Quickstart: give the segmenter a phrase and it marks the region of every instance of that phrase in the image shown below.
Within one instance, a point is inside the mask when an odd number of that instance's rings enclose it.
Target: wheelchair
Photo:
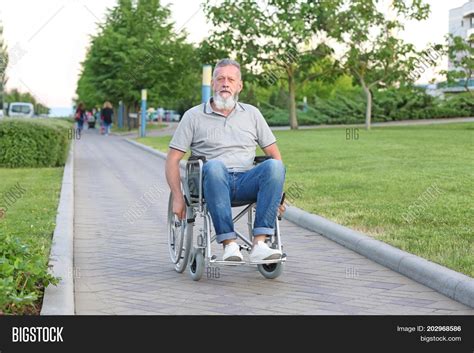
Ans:
[[[276,218],[274,235],[267,237],[266,242],[269,247],[281,250],[282,258],[271,260],[266,260],[256,263],[252,263],[244,261],[227,261],[217,260],[217,256],[212,253],[211,245],[216,239],[213,229],[212,220],[203,195],[203,168],[206,158],[202,156],[192,156],[187,160],[185,175],[181,179],[181,189],[186,203],[186,219],[180,220],[172,211],[172,193],[169,197],[167,227],[169,252],[174,268],[178,273],[182,273],[188,264],[191,278],[196,281],[200,280],[206,267],[222,265],[226,266],[251,265],[257,265],[258,270],[266,279],[274,279],[281,275],[286,258],[281,241],[279,222],[281,218],[280,214]],[[239,245],[241,250],[252,251],[252,234],[256,203],[232,203],[231,207],[240,207],[245,206],[243,210],[233,217],[233,224],[246,215],[247,217],[248,236],[244,235],[235,228],[235,232],[238,240],[243,242]],[[254,166],[272,157],[266,156],[255,156]],[[199,230],[194,238],[194,228],[197,223],[201,224]],[[286,195],[282,194],[281,205]]]

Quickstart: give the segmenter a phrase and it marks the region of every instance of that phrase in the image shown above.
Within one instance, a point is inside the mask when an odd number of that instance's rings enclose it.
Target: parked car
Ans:
[[[158,121],[158,113],[157,111],[153,111],[155,112],[148,113],[147,117],[148,121]]]
[[[8,104],[7,113],[8,117],[33,117],[34,115],[34,107],[32,103],[18,102],[13,102]]]
[[[165,119],[165,110],[162,108],[160,107],[153,111],[154,112],[149,113],[149,120],[156,121],[164,121]]]
[[[176,111],[172,110],[165,110],[164,116],[164,120],[167,121],[172,121],[179,122],[181,116]]]

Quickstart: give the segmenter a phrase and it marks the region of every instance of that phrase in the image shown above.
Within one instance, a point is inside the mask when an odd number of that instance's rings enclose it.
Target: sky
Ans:
[[[104,21],[107,9],[115,6],[116,0],[0,0],[0,19],[4,27],[4,39],[8,46],[10,61],[7,71],[8,82],[7,89],[17,88],[21,91],[31,93],[40,102],[49,107],[68,107],[72,104],[80,71],[90,40],[90,36],[96,34],[98,30],[97,24]],[[448,31],[448,13],[451,8],[462,6],[468,0],[427,0],[431,7],[431,16],[426,21],[407,23],[402,36],[405,40],[414,44],[419,49],[426,48],[430,43],[441,42]],[[170,4],[176,30],[186,30],[190,41],[196,43],[205,38],[210,28],[200,7],[201,0],[163,0],[163,4]],[[432,78],[435,72],[447,67],[447,59],[440,66],[429,71],[420,78],[419,82],[425,83]]]

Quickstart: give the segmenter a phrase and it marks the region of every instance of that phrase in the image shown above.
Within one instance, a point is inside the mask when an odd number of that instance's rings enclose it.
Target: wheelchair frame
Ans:
[[[212,254],[211,243],[216,240],[216,235],[212,235],[212,220],[203,195],[203,175],[204,157],[192,156],[186,164],[185,176],[181,180],[181,186],[186,205],[186,219],[180,221],[172,210],[172,196],[170,192],[168,211],[168,241],[170,256],[177,272],[183,272],[189,262],[189,269],[192,279],[197,281],[201,278],[206,264],[232,266],[248,264],[257,266],[260,273],[266,278],[274,279],[282,273],[283,264],[286,260],[286,254],[282,253],[281,259],[267,260],[256,263],[241,261],[229,261],[217,260],[217,256]],[[252,247],[252,235],[255,207],[255,203],[244,203],[232,204],[232,207],[246,206],[233,219],[234,224],[246,214],[249,235],[245,236],[235,229],[236,237],[241,240],[240,249],[250,252]],[[282,216],[277,216],[275,223],[275,233],[266,239],[267,244],[274,249],[284,250],[281,241],[279,222]],[[196,217],[202,217],[203,225],[196,237],[196,247],[193,243],[193,229],[196,222]],[[264,156],[257,156],[254,161],[254,165],[272,157]],[[283,195],[281,203],[285,200]]]

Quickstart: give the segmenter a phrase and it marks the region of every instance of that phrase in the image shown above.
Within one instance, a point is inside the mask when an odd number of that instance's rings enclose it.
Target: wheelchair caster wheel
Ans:
[[[204,270],[205,261],[202,250],[198,248],[193,248],[191,255],[189,267],[191,278],[195,281],[199,281],[201,278],[203,274]]]
[[[283,268],[283,264],[280,262],[281,263],[263,264],[257,265],[258,269],[258,270],[265,278],[270,279],[274,279],[280,276],[282,272]]]

